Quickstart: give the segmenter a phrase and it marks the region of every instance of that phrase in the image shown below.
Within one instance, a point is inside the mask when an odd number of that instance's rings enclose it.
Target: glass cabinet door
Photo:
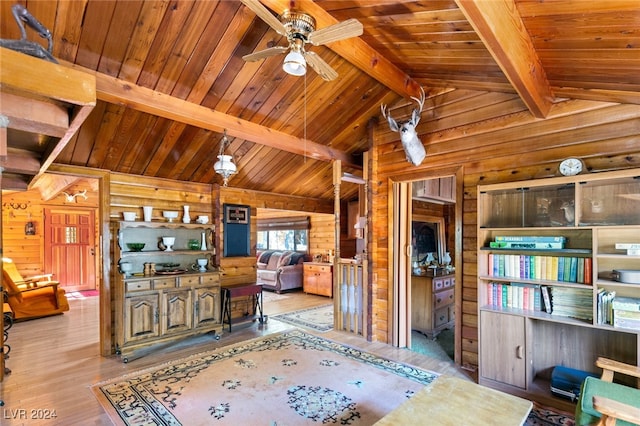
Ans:
[[[579,220],[579,224],[583,226],[608,225],[640,225],[640,216],[637,212],[640,208],[640,177],[626,177],[612,180],[584,182],[580,184],[581,198],[581,212]]]
[[[529,187],[481,192],[479,196],[480,209],[481,213],[480,226],[484,228],[546,227],[568,227],[576,225],[575,214],[575,184],[563,184],[559,185]]]

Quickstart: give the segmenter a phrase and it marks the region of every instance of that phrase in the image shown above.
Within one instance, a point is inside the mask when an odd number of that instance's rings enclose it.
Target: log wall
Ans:
[[[25,277],[47,273],[44,269],[45,260],[44,245],[44,212],[46,208],[63,206],[70,207],[97,208],[99,203],[98,192],[94,185],[86,181],[80,181],[65,190],[69,193],[74,194],[81,191],[87,190],[87,199],[77,196],[74,202],[67,202],[63,193],[49,200],[43,200],[41,194],[37,188],[19,192],[8,192],[2,195],[2,228],[3,256],[13,260],[21,274]],[[36,231],[35,235],[25,235],[25,226],[28,221],[33,221]],[[96,222],[96,241],[98,241],[98,228]],[[101,268],[96,268],[98,274]],[[96,221],[100,219],[96,215]]]
[[[476,189],[476,185],[551,177],[558,175],[557,166],[562,159],[573,156],[582,158],[590,172],[640,167],[640,106],[577,100],[562,101],[555,103],[548,117],[543,120],[533,118],[519,99],[515,96],[476,92],[460,98],[461,91],[455,91],[451,98],[441,97],[436,105],[427,100],[418,131],[427,151],[427,157],[420,166],[415,167],[407,162],[396,133],[390,131],[386,123],[380,122],[373,131],[372,150],[371,221],[374,234],[370,243],[374,297],[372,307],[373,339],[390,343],[392,327],[390,312],[392,307],[389,271],[389,242],[392,238],[388,224],[390,220],[391,184],[395,181],[414,180],[437,176],[461,168],[463,196],[456,201],[462,204],[462,224],[459,224],[462,262],[455,266],[462,269],[461,297],[458,301],[461,365],[477,366],[477,344]]]

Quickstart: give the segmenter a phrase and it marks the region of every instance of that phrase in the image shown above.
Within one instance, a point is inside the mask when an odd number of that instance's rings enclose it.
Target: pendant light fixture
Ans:
[[[214,165],[214,171],[219,174],[223,177],[223,186],[226,187],[228,186],[228,181],[231,176],[237,173],[237,168],[233,161],[233,156],[224,154],[225,148],[229,143],[226,133],[226,130],[224,130],[224,134],[221,142],[220,149],[218,157],[217,155],[218,161]]]

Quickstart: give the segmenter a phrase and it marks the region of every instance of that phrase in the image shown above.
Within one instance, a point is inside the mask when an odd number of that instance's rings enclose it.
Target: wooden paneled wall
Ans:
[[[80,181],[65,189],[69,193],[74,194],[81,191],[87,190],[87,199],[76,197],[75,201],[69,203],[63,193],[46,201],[42,197],[38,188],[19,192],[5,192],[2,196],[2,238],[3,256],[11,258],[14,262],[23,276],[31,276],[46,273],[43,269],[45,264],[44,257],[44,210],[49,207],[60,206],[91,208],[97,208],[99,202],[97,190],[92,189],[96,186],[84,181]],[[25,226],[28,221],[32,221],[35,225],[36,235],[25,235]]]
[[[143,216],[142,206],[153,205],[153,220],[164,220],[161,213],[166,210],[179,211],[178,221],[183,217],[183,206],[188,205],[190,215],[193,221],[199,215],[213,215],[212,185],[125,174],[111,173],[111,182],[110,187],[111,197],[110,220],[122,220],[122,211],[132,211],[137,213],[138,220],[142,220]]]
[[[373,132],[371,160],[372,172],[371,202],[373,237],[370,242],[374,296],[372,309],[373,327],[373,338],[383,342],[390,342],[392,305],[389,272],[389,243],[393,237],[389,232],[391,193],[391,182],[413,180],[436,176],[462,167],[464,197],[456,201],[462,205],[461,243],[462,264],[456,265],[462,272],[461,299],[458,303],[461,316],[458,320],[461,327],[461,364],[477,366],[477,337],[476,194],[477,185],[557,176],[557,164],[566,157],[575,156],[582,158],[590,172],[640,167],[640,106],[579,100],[559,101],[555,103],[548,117],[543,120],[533,118],[516,96],[472,91],[461,97],[463,91],[457,90],[449,97],[440,97],[437,104],[427,100],[418,130],[427,150],[427,157],[420,166],[414,167],[406,161],[397,133],[391,132],[385,122],[380,122]]]

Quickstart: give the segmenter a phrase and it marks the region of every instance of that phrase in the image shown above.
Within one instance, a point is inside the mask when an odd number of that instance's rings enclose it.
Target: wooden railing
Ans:
[[[334,304],[334,329],[347,332],[363,336],[366,336],[366,321],[365,323],[367,305],[366,300],[366,288],[364,283],[366,283],[365,270],[362,264],[358,264],[349,259],[341,259],[334,266],[334,270],[337,288],[335,296],[337,300]]]

